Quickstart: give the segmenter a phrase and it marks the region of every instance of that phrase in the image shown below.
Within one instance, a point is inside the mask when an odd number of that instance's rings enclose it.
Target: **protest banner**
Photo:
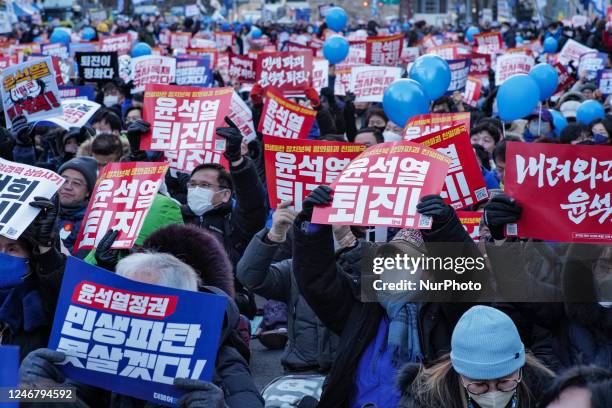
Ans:
[[[507,235],[565,242],[612,242],[611,218],[612,212],[611,204],[612,188],[610,171],[612,164],[612,147],[606,146],[572,145],[509,142],[507,146],[504,189],[507,194],[515,199],[522,208],[521,216],[517,224],[508,224],[506,231]]]
[[[249,56],[245,56],[231,53],[229,56],[229,69],[228,73],[230,78],[241,83],[255,83],[256,73],[255,69],[256,59],[250,58]]]
[[[195,56],[208,57],[210,60],[210,66],[215,67],[218,62],[219,57],[218,52],[215,48],[191,48],[187,49],[185,54]],[[183,55],[178,55],[181,56]]]
[[[469,75],[475,77],[488,76],[489,69],[491,66],[491,55],[485,54],[472,53],[471,58],[471,63],[470,68]]]
[[[572,75],[570,75],[565,66],[557,62],[553,66],[557,72],[558,76],[558,85],[555,91],[555,94],[559,94],[570,88],[576,81]]]
[[[503,49],[503,41],[500,32],[488,32],[485,33],[474,35],[474,39],[477,47],[477,53],[482,54],[496,54]]]
[[[217,51],[216,44],[214,40],[204,38],[196,37],[192,37],[190,43],[190,48],[193,49],[211,49]]]
[[[444,44],[443,38],[435,36],[431,34],[426,34],[423,38],[419,43],[420,46],[426,49],[428,49],[436,46],[440,46]]]
[[[174,378],[187,378],[197,380],[211,381],[214,373],[218,347],[227,301],[226,297],[207,293],[188,291],[138,282],[107,271],[73,257],[68,256],[48,347],[66,353],[66,358],[58,367],[66,377],[76,382],[102,388],[115,393],[167,406],[177,406],[179,398],[187,392],[173,386]]]
[[[446,44],[429,48],[426,52],[428,54],[432,54],[437,55],[446,60],[451,60],[460,59],[471,55],[471,50],[461,44]]]
[[[84,249],[92,249],[97,247],[99,242],[108,230],[118,230],[119,234],[112,245],[112,249],[127,249],[132,248],[165,174],[168,167],[166,163],[132,162],[114,162],[106,165],[96,183],[74,247],[74,252]]]
[[[59,93],[61,100],[70,99],[84,99],[92,101],[95,101],[95,90],[92,86],[88,85],[82,86],[59,86]]]
[[[463,124],[469,129],[470,127],[470,116],[469,112],[458,112],[456,113],[437,113],[417,115],[409,119],[403,131],[404,140],[410,140],[424,136]]]
[[[445,180],[445,185],[440,195],[448,204],[457,209],[478,203],[488,198],[489,196],[485,181],[470,140],[469,128],[464,124],[448,128],[410,141],[435,149],[450,158],[451,162]]]
[[[4,56],[0,57],[0,71],[8,67],[8,66],[17,64],[17,60],[16,56]]]
[[[462,92],[465,88],[471,64],[469,59],[458,59],[456,60],[449,60],[448,64],[451,71],[451,82],[447,90],[446,94],[451,95],[455,92]]]
[[[53,56],[57,57],[61,59],[68,59],[70,56],[70,50],[68,44],[58,43],[53,43],[49,44],[41,44],[40,49],[41,47],[41,54],[45,56]]]
[[[124,55],[129,54],[132,47],[132,41],[129,34],[119,34],[101,38],[99,42],[99,51],[104,52],[117,52],[118,55]]]
[[[612,5],[611,5],[607,7],[606,12],[606,19],[607,23],[612,23]]]
[[[219,73],[224,81],[224,82],[228,83],[230,81],[229,72],[229,54],[226,52],[221,52],[217,54],[219,55],[218,56],[216,68]]]
[[[603,70],[606,66],[608,58],[607,54],[603,53],[596,53],[590,53],[584,54],[580,57],[578,69],[578,77],[584,77],[588,81],[592,81],[596,79],[599,72]]]
[[[312,87],[320,93],[320,89],[327,87],[329,83],[329,63],[326,59],[322,58],[316,58],[313,60],[312,83]]]
[[[218,32],[220,31],[214,33],[214,40],[219,51],[225,52],[228,47],[232,49],[235,41],[235,36],[233,32]]]
[[[480,237],[480,223],[483,213],[476,211],[455,211],[462,225],[466,230],[470,236],[474,241],[478,242]]]
[[[612,69],[607,69],[599,72],[597,79],[597,86],[600,91],[603,95],[607,96],[612,94]]]
[[[317,112],[295,103],[283,97],[279,92],[272,88],[267,88],[265,96],[265,100],[259,124],[258,131],[266,135],[292,139],[303,139],[307,137],[315,121]]]
[[[67,130],[73,127],[81,128],[87,124],[87,123],[102,105],[92,101],[81,99],[66,99],[61,102],[63,110],[63,114],[57,117],[48,118],[44,120],[57,124]]]
[[[248,143],[257,138],[257,135],[254,128],[252,113],[251,109],[246,104],[238,94],[235,91],[232,95],[230,108],[229,117],[239,129],[245,140]]]
[[[382,102],[384,92],[390,84],[401,77],[401,68],[397,67],[371,66],[365,65],[363,66],[352,67],[349,85],[349,90],[355,94],[355,102]]]
[[[408,47],[404,46],[402,50],[401,57],[401,62],[404,63],[408,64],[414,62],[420,55],[420,51],[419,47]]]
[[[9,161],[0,158],[0,234],[10,239],[17,240],[38,214],[40,210],[28,205],[37,197],[51,198],[64,183],[64,179],[52,171],[47,169]]]
[[[263,87],[272,86],[277,89],[284,95],[301,95],[305,89],[311,86],[311,76],[313,61],[313,56],[307,52],[275,52],[271,53],[262,53],[258,54],[256,64],[256,81]]]
[[[462,98],[463,102],[473,107],[477,107],[478,101],[480,98],[482,87],[482,83],[480,79],[476,77],[468,76]]]
[[[70,46],[70,57],[73,58],[75,57],[77,52],[82,52],[86,53],[99,51],[98,50],[98,43],[96,42],[81,42],[79,43],[71,43]]]
[[[334,224],[368,226],[386,226],[425,229],[431,228],[432,217],[420,215],[415,209],[421,197],[430,194],[437,194],[441,192],[451,159],[433,149],[410,142],[401,141],[383,143],[372,146],[363,152],[345,168],[331,186],[334,191],[332,205],[325,207],[314,207],[312,222],[319,224]]]
[[[317,49],[313,47],[295,42],[290,41],[286,41],[283,45],[283,51],[293,52],[296,51],[302,51],[309,52],[314,56],[316,55],[317,51]]]
[[[210,65],[210,60],[208,57],[194,56],[189,56],[185,57],[176,57],[176,66],[175,81],[177,85],[189,85],[203,87],[210,87],[213,83],[213,74]]]
[[[190,174],[196,166],[205,163],[209,163],[220,164],[227,169],[229,168],[229,164],[222,154],[226,145],[222,145],[222,149],[220,148],[216,150],[193,149],[183,150],[164,150],[164,159],[169,165],[171,169]]]
[[[515,53],[510,54],[505,54],[498,57],[495,72],[495,85],[499,86],[509,78],[515,75],[522,74],[528,74],[534,65],[534,58],[525,54]]]
[[[227,126],[223,118],[229,113],[233,91],[232,87],[220,88],[206,88],[163,85],[146,85],[145,90],[143,112],[143,119],[151,124],[151,131],[141,139],[141,149],[166,151],[192,149],[203,149],[222,153],[225,149],[225,139],[217,138],[215,128]]]
[[[174,32],[170,34],[170,48],[177,50],[185,50],[190,48],[190,42],[192,37],[192,33],[182,32]]]
[[[565,43],[563,47],[558,55],[557,61],[563,65],[568,66],[570,61],[574,61],[577,63],[579,62],[580,58],[583,54],[592,53],[596,53],[597,51],[582,44],[572,39],[568,39]]]
[[[55,71],[53,67],[51,57],[44,58],[28,61],[21,64],[8,67],[2,71],[2,84],[1,91],[5,117],[8,129],[12,126],[12,120],[17,116],[24,115],[29,122],[57,115],[62,113],[58,88]]]
[[[334,84],[334,94],[338,96],[345,96],[347,92],[350,92],[350,82],[352,75],[352,67],[343,68],[339,68],[338,65],[335,70],[336,78]]]
[[[387,66],[394,67],[398,65],[400,60],[401,52],[403,48],[404,34],[396,34],[398,35],[386,36],[380,36],[370,37],[366,40],[365,63],[369,65],[380,66]]]
[[[176,69],[176,62],[175,58],[150,55],[146,55],[131,59],[131,76],[133,83],[132,93],[136,93],[144,91],[146,84],[168,84],[174,81]]]
[[[102,52],[82,53],[80,52],[76,54],[76,60],[78,67],[78,76],[87,82],[107,82],[117,77],[119,72],[118,61],[118,56],[116,52]]]
[[[365,150],[365,145],[341,142],[328,142],[309,140],[291,140],[268,136],[264,136],[264,158],[270,205],[274,210],[282,201],[291,201],[297,211],[300,211],[303,199],[320,184],[331,185],[343,169],[354,159]]]

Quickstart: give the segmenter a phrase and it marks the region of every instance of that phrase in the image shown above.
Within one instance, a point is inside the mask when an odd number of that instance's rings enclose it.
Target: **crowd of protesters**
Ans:
[[[85,127],[68,129],[14,119],[10,129],[0,128],[0,158],[55,170],[65,181],[54,199],[38,199],[30,204],[42,211],[17,241],[0,236],[0,251],[16,259],[9,270],[0,271],[0,342],[20,346],[20,382],[27,385],[76,385],[79,407],[143,407],[146,402],[70,381],[58,367],[66,355],[47,347],[67,256],[75,256],[133,280],[186,290],[220,294],[229,298],[212,382],[176,379],[175,386],[187,390],[179,406],[250,408],[281,405],[266,403],[249,367],[249,342],[258,341],[270,348],[285,349],[279,362],[286,374],[324,379],[322,392],[304,396],[294,406],[344,407],[579,408],[612,406],[612,303],[498,303],[482,305],[436,302],[365,302],[359,297],[363,255],[372,244],[365,228],[312,223],[313,208],[330,204],[334,190],[321,184],[305,198],[299,211],[288,201],[269,211],[261,134],[247,145],[233,123],[215,131],[226,143],[227,167],[203,162],[189,173],[168,172],[132,251],[110,249],[117,231],[109,231],[94,251],[72,251],[99,173],[109,162],[162,161],[156,153],[140,150],[140,140],[152,126],[143,120],[142,94],[131,94],[131,84],[117,80],[98,84],[96,98],[103,106]],[[472,209],[484,212],[479,245],[466,233],[454,209],[439,196],[422,197],[417,212],[432,217],[432,229],[391,231],[388,242],[404,252],[420,254],[429,243],[462,242],[465,255],[487,253],[491,274],[501,282],[522,274],[534,285],[545,285],[552,275],[592,281],[592,286],[612,283],[612,250],[604,248],[596,266],[565,262],[569,254],[553,250],[528,264],[529,241],[504,236],[505,226],[520,219],[521,207],[503,192],[507,142],[600,145],[612,153],[612,119],[610,95],[603,95],[594,82],[579,76],[575,61],[566,67],[576,81],[572,88],[545,102],[543,111],[506,124],[497,117],[495,80],[485,87],[475,108],[458,94],[431,101],[431,113],[469,112],[471,120],[470,138],[492,199]],[[345,141],[369,146],[402,139],[402,128],[389,120],[380,103],[355,103],[353,94],[335,95],[333,65],[327,88],[307,90],[299,102],[317,111],[316,124],[308,138],[324,141]],[[552,35],[560,46],[570,38],[608,55],[608,69],[612,52],[612,23],[596,17],[577,29],[566,23],[482,24],[480,32],[501,31],[506,47],[516,47],[516,38],[542,42]],[[135,31],[140,41],[158,47],[162,32],[182,31],[207,39],[217,24],[191,18],[170,22],[163,16],[141,16],[94,23],[87,19],[74,24],[74,33],[92,27],[98,37]],[[283,41],[322,36],[326,26],[300,22],[287,26],[262,22],[260,29],[279,49]],[[463,43],[465,27],[450,25],[435,27],[422,21],[395,25],[413,47],[430,34],[455,33]],[[593,98],[606,107],[606,117],[589,124],[576,123],[577,104]],[[235,51],[242,55],[255,46],[250,39],[251,23],[217,23],[236,32]],[[43,41],[53,28],[30,24],[17,26],[14,35],[19,42]],[[255,129],[261,118],[264,91],[258,84],[240,94],[252,110]],[[560,132],[548,109],[558,109],[569,124]],[[386,26],[372,22],[349,30],[365,30],[370,37]],[[242,86],[215,73],[216,86]],[[257,315],[264,316],[257,330],[250,328]]]

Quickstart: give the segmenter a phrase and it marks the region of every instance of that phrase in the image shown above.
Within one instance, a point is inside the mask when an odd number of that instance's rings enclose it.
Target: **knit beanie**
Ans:
[[[58,173],[61,175],[64,171],[68,169],[72,169],[81,173],[84,177],[86,181],[89,193],[92,193],[94,187],[96,182],[97,176],[97,161],[91,157],[84,156],[82,157],[77,157],[70,160],[65,163],[59,168]]]

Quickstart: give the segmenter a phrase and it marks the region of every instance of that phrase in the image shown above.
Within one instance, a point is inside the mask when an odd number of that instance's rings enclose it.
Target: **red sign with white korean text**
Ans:
[[[112,246],[113,249],[130,249],[134,244],[168,167],[166,163],[160,164],[144,162],[130,162],[128,163],[110,163],[105,166],[101,175],[98,179],[74,247],[74,251],[97,248],[99,242],[109,229],[118,230],[119,233]]]
[[[266,91],[266,98],[259,123],[258,131],[265,135],[274,136],[292,139],[303,139],[307,137],[311,129],[316,118],[316,111],[292,102],[284,97],[277,91],[269,87]]]
[[[219,51],[225,52],[229,46],[233,50],[233,46],[235,37],[233,32],[215,32],[215,42]]]
[[[104,52],[116,52],[120,55],[124,55],[129,53],[132,47],[132,42],[129,34],[121,34],[115,35],[109,37],[101,38],[99,42],[99,51]]]
[[[266,170],[266,176],[271,208],[276,208],[282,201],[292,201],[297,211],[301,210],[302,200],[320,184],[331,185],[343,169],[365,149],[365,145],[339,142],[328,142],[309,140],[290,140],[274,137],[264,136],[264,155]]]
[[[557,62],[552,66],[556,69],[558,76],[558,85],[555,94],[561,93],[570,88],[577,80],[571,75],[570,75],[565,66]]]
[[[437,113],[417,115],[409,119],[404,129],[403,134],[405,140],[410,140],[424,136],[446,129],[463,124],[464,124],[468,130],[470,127],[470,116],[469,112],[459,112],[455,113]]]
[[[432,148],[449,157],[451,161],[445,181],[445,187],[440,195],[448,204],[457,209],[465,207],[487,199],[489,195],[484,178],[471,144],[470,139],[469,128],[462,124],[411,141]]]
[[[190,149],[216,151],[220,154],[225,150],[225,139],[217,138],[215,128],[227,126],[223,118],[229,114],[233,91],[232,87],[218,88],[209,88],[163,85],[147,85],[145,89],[143,119],[151,124],[151,130],[141,141],[141,150],[148,150],[169,151]]]
[[[471,58],[471,63],[470,68],[469,75],[478,77],[483,76],[488,76],[488,72],[491,65],[491,55],[485,54],[472,53]]]
[[[349,164],[331,186],[334,191],[332,204],[326,207],[315,207],[312,219],[313,223],[370,226],[386,226],[425,229],[431,228],[432,217],[420,215],[415,209],[421,197],[431,194],[440,194],[442,189],[451,159],[433,149],[411,142],[401,141],[382,143],[370,147]]]
[[[175,32],[170,34],[170,48],[175,49],[185,50],[190,48],[190,42],[192,37],[192,33],[180,32]]]
[[[255,67],[256,59],[250,58],[249,56],[245,56],[231,53],[229,56],[229,77],[241,83],[254,83],[256,78],[256,74]]]
[[[485,33],[474,35],[474,37],[477,47],[477,52],[483,54],[495,54],[499,52],[503,49],[503,41],[500,32],[489,32]]]
[[[272,86],[277,89],[284,95],[298,95],[303,94],[303,91],[311,86],[311,76],[313,55],[308,52],[275,52],[271,53],[261,53],[257,55],[256,70],[256,81],[263,87]]]
[[[529,73],[534,65],[534,61],[533,57],[524,54],[516,53],[511,54],[505,54],[498,57],[495,71],[496,85],[500,85],[509,78],[516,75]]]
[[[369,65],[386,66],[396,67],[399,63],[403,46],[404,34],[397,34],[399,35],[387,36],[369,37],[366,42],[366,58],[365,63]]]
[[[517,224],[508,224],[506,232],[510,235],[565,242],[612,242],[612,147],[606,146],[571,145],[509,142],[507,146],[504,185],[505,192],[516,200],[522,208],[522,214]]]
[[[468,77],[463,95],[463,102],[473,107],[477,107],[477,104],[481,94],[482,87],[482,83],[480,79],[472,76],[468,76]]]
[[[483,213],[476,211],[455,211],[462,225],[466,230],[470,236],[474,241],[479,241],[480,233],[480,223]]]

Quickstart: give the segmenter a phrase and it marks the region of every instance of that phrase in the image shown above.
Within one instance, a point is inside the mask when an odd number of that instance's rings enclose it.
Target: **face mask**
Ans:
[[[154,27],[150,25],[151,26],[147,26],[146,31],[150,33],[153,33],[154,31]]]
[[[111,107],[119,103],[119,96],[117,95],[105,95],[103,100],[103,104],[107,107]]]
[[[604,307],[605,308],[612,308],[612,302],[598,302],[600,306]]]
[[[14,257],[0,252],[0,288],[8,288],[16,286],[22,283],[23,279],[28,273],[28,261],[26,258]]]
[[[502,27],[500,31],[501,33],[502,34],[506,34],[504,33],[508,32],[508,28]]]
[[[592,139],[594,144],[605,144],[608,142],[608,138],[604,135],[600,134],[594,134]]]
[[[394,132],[387,130],[386,129],[383,133],[384,141],[387,142],[396,141],[400,141],[402,140],[402,136]]]
[[[472,399],[482,408],[504,408],[513,397],[514,395],[514,391],[510,392],[494,391],[495,392],[490,392],[480,395],[474,395],[470,394],[471,399]]]
[[[187,202],[189,207],[197,216],[201,216],[203,214],[208,210],[213,207],[212,203],[212,199],[215,193],[212,190],[199,187],[193,187],[188,189]]]

